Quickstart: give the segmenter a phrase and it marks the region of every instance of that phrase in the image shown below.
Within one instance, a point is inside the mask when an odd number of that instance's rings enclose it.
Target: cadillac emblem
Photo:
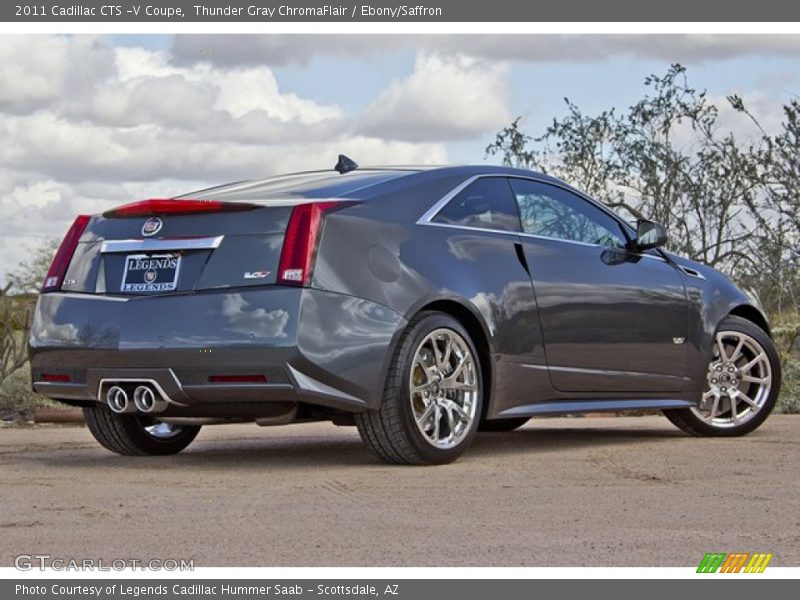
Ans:
[[[141,231],[143,236],[152,236],[158,233],[163,228],[163,223],[161,219],[157,217],[152,217],[147,219],[143,225]]]

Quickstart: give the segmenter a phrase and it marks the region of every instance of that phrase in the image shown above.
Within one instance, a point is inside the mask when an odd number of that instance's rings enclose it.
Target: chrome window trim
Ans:
[[[214,237],[180,238],[134,239],[103,241],[101,247],[100,252],[104,254],[142,251],[145,252],[175,250],[217,249],[225,236],[216,236]]]
[[[486,173],[471,176],[458,185],[433,204],[426,212],[421,215],[416,224],[495,234],[508,235],[551,241],[588,247],[600,248],[612,250],[627,250],[622,248],[559,238],[531,234],[526,232],[474,227],[445,223],[439,223],[432,221],[442,209],[457,195],[472,183],[482,178],[493,178],[500,177],[508,179],[513,178],[527,180],[560,188],[579,197],[609,216],[622,227],[624,235],[634,231],[632,226],[623,220],[611,210],[570,186],[536,177],[502,173]],[[664,262],[668,262],[663,256],[658,255],[628,251],[631,255],[649,258]]]
[[[446,228],[471,232],[495,234],[520,238],[526,238],[581,246],[609,250],[623,251],[629,255],[653,259],[667,263],[666,259],[658,255],[638,253],[627,250],[623,248],[563,239],[512,231],[473,227],[444,223],[429,222],[420,224],[429,226]]]
[[[508,179],[522,179],[556,187],[573,194],[587,202],[609,216],[622,227],[626,233],[633,233],[634,229],[632,225],[626,222],[604,205],[565,183],[543,179],[539,177],[501,173],[486,173],[472,176],[460,184],[440,199],[418,219],[417,224],[429,223],[447,203],[456,195],[466,187],[475,181],[482,178],[501,177]]]

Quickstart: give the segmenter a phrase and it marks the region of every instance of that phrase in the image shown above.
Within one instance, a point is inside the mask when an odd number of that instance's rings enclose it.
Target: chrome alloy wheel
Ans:
[[[702,397],[700,405],[691,409],[695,415],[711,426],[722,428],[738,426],[752,419],[762,408],[769,398],[772,385],[772,369],[768,356],[759,342],[747,334],[737,331],[722,331],[717,333],[711,359],[708,368],[706,389]]]
[[[468,435],[475,420],[480,390],[476,361],[466,340],[452,329],[440,328],[427,335],[417,349],[412,363],[409,385],[411,406],[417,427],[427,442],[437,448],[445,450],[455,447]]]

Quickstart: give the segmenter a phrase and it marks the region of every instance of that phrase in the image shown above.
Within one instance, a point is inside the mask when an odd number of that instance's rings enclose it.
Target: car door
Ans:
[[[620,222],[595,204],[560,186],[533,180],[508,178],[519,208],[522,225],[521,237],[538,305],[548,368],[553,386],[563,392],[620,392],[643,393],[680,391],[686,380],[686,343],[688,331],[688,304],[682,279],[675,267],[656,252],[636,253],[625,249],[628,241]]]
[[[491,357],[493,368],[491,380],[493,389],[491,411],[495,413],[533,398],[553,393],[547,372],[543,340],[535,297],[519,237],[521,228],[517,206],[506,178],[486,176],[469,181],[452,192],[443,207],[434,207],[432,217],[423,216],[422,221],[434,226],[415,239],[414,247],[407,249],[409,253],[420,253],[419,257],[412,260],[426,280],[435,281],[440,290],[467,299],[481,316],[490,335]],[[430,260],[436,256],[443,257],[438,260]]]

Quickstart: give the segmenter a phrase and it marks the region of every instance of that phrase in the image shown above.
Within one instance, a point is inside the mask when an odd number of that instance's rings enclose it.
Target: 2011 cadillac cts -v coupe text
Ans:
[[[496,167],[396,168],[359,169],[343,156],[336,170],[302,173],[226,185],[175,198],[141,201],[75,220],[53,261],[36,308],[29,340],[34,390],[83,409],[89,429],[104,447],[124,455],[171,454],[186,448],[204,424],[252,421],[265,426],[315,420],[354,425],[377,457],[391,463],[431,464],[452,461],[466,449],[477,430],[509,431],[536,415],[629,409],[661,410],[676,426],[694,435],[737,436],[757,429],[773,408],[780,388],[780,366],[765,317],[758,304],[716,271],[662,250],[667,234],[659,224],[643,220],[634,228],[605,207],[560,181],[535,172]]]

